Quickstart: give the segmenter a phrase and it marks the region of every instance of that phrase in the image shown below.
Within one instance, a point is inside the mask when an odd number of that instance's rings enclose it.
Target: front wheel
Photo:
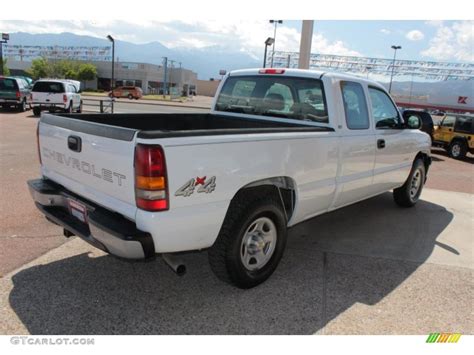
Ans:
[[[132,100],[133,99],[133,95],[131,94],[129,94],[128,97],[129,100]]]
[[[83,102],[81,99],[80,104],[77,110],[75,111],[78,113],[82,113],[83,107]]]
[[[455,159],[462,159],[466,156],[467,152],[467,147],[466,143],[460,140],[456,140],[450,144],[448,148],[448,152],[449,156]]]
[[[218,237],[215,243],[208,253],[211,268],[218,278],[237,287],[245,289],[254,287],[265,281],[275,270],[283,254],[286,244],[286,219],[280,200],[270,194],[255,197],[255,195],[244,194],[232,202]]]
[[[417,202],[422,191],[424,185],[426,174],[426,169],[424,163],[422,159],[417,159],[414,163],[411,171],[408,178],[404,184],[404,185],[399,188],[393,190],[393,196],[395,201],[399,206],[404,207],[410,207],[414,206]]]

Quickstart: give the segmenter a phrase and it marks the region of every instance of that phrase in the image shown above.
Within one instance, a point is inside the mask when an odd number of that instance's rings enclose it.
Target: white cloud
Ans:
[[[421,40],[425,37],[423,33],[421,31],[417,30],[411,30],[413,31],[409,31],[406,35],[406,38],[412,41],[417,41]]]
[[[204,48],[210,46],[218,46],[225,50],[236,50],[247,53],[255,57],[261,57],[264,47],[264,40],[268,37],[273,37],[273,26],[266,21],[233,21],[226,18],[217,20],[195,21],[112,21],[105,20],[81,21],[0,21],[0,27],[5,32],[52,33],[70,32],[81,35],[86,35],[103,38],[109,34],[120,40],[129,41],[135,43],[145,43],[157,41],[171,48],[183,47],[190,48]],[[312,51],[325,54],[348,55],[361,55],[340,40],[331,41],[318,32],[313,34]],[[294,51],[299,51],[300,30],[283,24],[278,26],[275,50]]]
[[[391,34],[391,31],[387,29],[384,28],[380,30],[381,33],[387,35]]]
[[[429,57],[439,60],[449,60],[474,61],[474,21],[464,21],[452,24],[452,26],[446,26],[442,25],[438,28],[435,36],[430,40],[428,48],[420,53],[422,56]]]

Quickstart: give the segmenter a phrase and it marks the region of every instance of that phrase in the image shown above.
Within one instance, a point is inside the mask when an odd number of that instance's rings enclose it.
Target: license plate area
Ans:
[[[87,209],[85,205],[77,201],[70,199],[68,199],[68,208],[71,215],[83,223],[87,223]]]

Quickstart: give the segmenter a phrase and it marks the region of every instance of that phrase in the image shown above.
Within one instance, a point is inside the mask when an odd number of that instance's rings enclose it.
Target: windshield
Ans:
[[[278,117],[322,123],[328,123],[328,117],[322,81],[316,79],[273,76],[244,76],[230,77],[226,80],[217,100],[215,110],[218,111],[242,113],[246,114]]]
[[[62,83],[58,82],[47,82],[43,81],[43,82],[40,81],[35,83],[33,88],[32,91],[34,92],[55,93],[64,93],[64,86]]]

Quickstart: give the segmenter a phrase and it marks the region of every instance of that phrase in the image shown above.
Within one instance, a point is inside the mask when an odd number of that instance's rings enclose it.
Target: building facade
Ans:
[[[163,94],[165,90],[173,95],[182,95],[183,93],[187,95],[191,92],[195,91],[197,80],[197,74],[189,69],[173,67],[168,67],[165,79],[163,66],[148,63],[126,62],[117,61],[114,68],[115,86],[136,86],[141,88],[145,94]],[[83,83],[84,89],[102,90],[106,91],[110,90],[112,74],[112,63],[109,61],[76,61],[93,64],[97,69],[97,79]],[[31,67],[31,61],[24,61],[13,58],[8,58],[8,66],[13,74],[22,74]]]

